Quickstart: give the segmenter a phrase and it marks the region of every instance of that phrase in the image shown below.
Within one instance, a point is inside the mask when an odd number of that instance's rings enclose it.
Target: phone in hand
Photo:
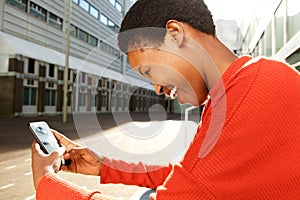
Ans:
[[[51,130],[47,123],[43,121],[38,121],[40,122],[33,122],[29,123],[29,128],[31,131],[34,137],[40,146],[41,150],[46,154],[50,154],[62,145],[57,141],[57,140]],[[63,158],[62,163],[64,165],[69,165],[71,160],[64,160]]]

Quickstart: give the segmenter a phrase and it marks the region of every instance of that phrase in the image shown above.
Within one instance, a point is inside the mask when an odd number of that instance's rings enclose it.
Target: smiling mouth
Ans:
[[[170,92],[170,98],[174,100],[177,96],[177,87],[176,86],[172,88]]]

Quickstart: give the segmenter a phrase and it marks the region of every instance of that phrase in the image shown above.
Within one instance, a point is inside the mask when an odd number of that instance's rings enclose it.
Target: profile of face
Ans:
[[[180,39],[182,36],[180,28],[178,22],[174,24],[169,24],[169,26],[172,30],[172,32],[167,31],[164,43],[158,48],[138,48],[131,50],[127,53],[129,62],[133,69],[138,73],[152,82],[158,95],[163,95],[177,97],[179,104],[189,104],[195,106],[199,106],[207,99],[208,91],[203,73],[201,64],[199,66],[199,61],[201,62],[200,53],[191,52],[196,49],[191,47],[190,43],[193,41],[186,39]],[[179,31],[174,31],[177,27]],[[196,60],[198,64],[194,64]],[[193,45],[197,47],[197,44]]]
[[[158,95],[163,95],[169,96],[171,95],[178,98],[178,102],[181,104],[190,104],[194,106],[198,106],[200,104],[204,101],[203,99],[207,94],[203,81],[201,81],[201,77],[197,71],[188,63],[183,59],[178,58],[177,56],[165,51],[152,49],[144,50],[143,51],[137,50],[128,53],[128,58],[131,65],[135,71],[144,77],[148,79],[153,83],[155,90]]]

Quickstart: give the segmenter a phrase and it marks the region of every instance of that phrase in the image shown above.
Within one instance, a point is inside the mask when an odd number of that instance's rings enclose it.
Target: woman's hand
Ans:
[[[100,175],[101,173],[102,168],[103,164],[103,158],[101,158],[94,153],[94,152],[87,148],[79,145],[58,132],[54,130],[52,130],[52,131],[59,142],[66,147],[66,152],[64,156],[64,160],[71,159],[71,161],[70,165],[66,166],[63,165],[61,168],[63,171],[67,171],[89,175]]]
[[[52,153],[48,155],[43,152],[40,148],[40,146],[35,140],[32,144],[32,170],[34,186],[37,189],[39,183],[43,176],[48,173],[55,173],[59,171],[61,163],[62,158],[65,151],[65,148],[62,147],[57,149],[57,150]]]

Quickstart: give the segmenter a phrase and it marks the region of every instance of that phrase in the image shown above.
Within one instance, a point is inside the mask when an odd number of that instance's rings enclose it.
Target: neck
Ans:
[[[227,47],[217,38],[212,36],[206,35],[205,37],[200,40],[201,44],[203,47],[207,52],[208,53],[215,64],[220,74],[221,75],[225,74],[224,73],[228,68],[238,57]]]

